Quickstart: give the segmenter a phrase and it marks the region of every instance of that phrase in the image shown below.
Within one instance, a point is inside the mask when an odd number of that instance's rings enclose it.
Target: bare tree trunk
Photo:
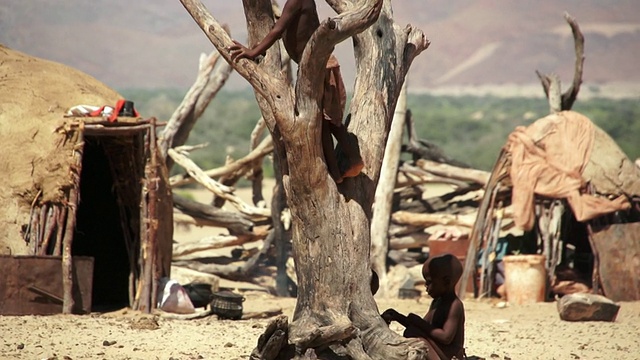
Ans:
[[[379,296],[384,297],[388,297],[388,286],[386,266],[387,255],[389,248],[389,243],[388,234],[391,211],[393,193],[395,188],[400,158],[403,132],[406,118],[406,93],[407,83],[405,81],[402,87],[395,110],[392,124],[386,146],[381,169],[380,178],[375,192],[373,216],[371,222],[371,265],[373,270],[378,274],[380,286],[379,291]]]
[[[165,127],[159,141],[159,151],[164,159],[168,170],[170,171],[173,165],[173,161],[168,155],[168,149],[185,144],[190,132],[210,102],[225,83],[231,73],[232,67],[226,62],[215,67],[220,57],[219,53],[213,52],[207,56],[202,54],[200,58],[198,75],[194,83],[185,96],[182,102],[175,111]]]
[[[379,175],[385,144],[391,123],[391,117],[403,81],[413,59],[429,45],[422,31],[408,27],[401,29],[393,24],[390,0],[367,0],[362,1],[326,1],[340,14],[323,22],[309,41],[299,65],[297,81],[294,92],[280,71],[266,71],[265,62],[279,60],[279,47],[271,47],[260,64],[244,59],[233,65],[237,72],[249,81],[258,95],[259,102],[265,119],[274,139],[274,154],[282,162],[284,187],[292,216],[293,249],[299,288],[296,308],[286,343],[278,339],[282,358],[301,356],[319,356],[323,358],[337,355],[360,359],[426,359],[426,348],[423,342],[404,338],[391,331],[381,318],[370,290],[370,224],[374,194]],[[357,137],[361,155],[365,164],[362,174],[336,185],[327,170],[321,145],[322,97],[326,63],[335,45],[352,36],[354,40],[357,69],[354,97],[352,101],[350,131]],[[225,59],[230,60],[227,48],[232,41],[198,0],[180,0]],[[273,16],[269,0],[246,0],[244,4],[251,36],[270,28]],[[272,335],[281,340],[281,331]]]

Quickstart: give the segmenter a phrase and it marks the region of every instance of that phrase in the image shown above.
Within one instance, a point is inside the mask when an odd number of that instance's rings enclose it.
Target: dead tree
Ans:
[[[572,84],[566,92],[561,94],[561,89],[559,77],[555,74],[545,75],[536,70],[546,96],[549,102],[551,113],[567,110],[571,110],[573,104],[577,98],[582,82],[583,67],[584,61],[584,37],[580,29],[576,20],[567,13],[563,16],[571,28],[574,40],[575,60],[574,75]]]
[[[286,333],[287,341],[267,339],[261,354],[280,354],[281,358],[345,356],[356,359],[423,359],[427,355],[424,345],[414,340],[403,338],[390,331],[380,316],[369,286],[370,221],[374,194],[394,107],[406,73],[413,59],[429,45],[422,32],[409,26],[402,30],[393,23],[390,1],[378,0],[353,1],[329,0],[329,5],[339,14],[323,22],[309,41],[299,65],[295,90],[281,72],[279,47],[273,46],[260,64],[245,59],[233,64],[234,69],[254,87],[265,120],[274,140],[274,155],[279,159],[283,177],[283,185],[292,216],[293,254],[299,286],[296,311]],[[351,119],[349,130],[359,139],[359,149],[366,166],[362,174],[337,186],[329,174],[324,161],[321,143],[322,100],[325,65],[335,45],[353,36],[357,70],[354,95],[350,111]],[[226,60],[230,61],[228,48],[233,42],[199,0],[180,0],[187,10]],[[263,37],[274,23],[270,0],[243,1],[251,41]]]

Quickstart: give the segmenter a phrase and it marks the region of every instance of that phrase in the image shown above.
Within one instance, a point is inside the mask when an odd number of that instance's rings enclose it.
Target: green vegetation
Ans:
[[[419,137],[433,142],[443,148],[447,155],[479,169],[490,170],[509,133],[518,125],[526,126],[549,112],[546,98],[504,98],[494,97],[409,95],[408,101]],[[248,152],[250,134],[260,114],[252,91],[239,91],[223,91],[216,97],[191,133],[188,144],[210,143],[208,147],[194,152],[191,157],[203,168],[210,168],[224,164],[227,154],[236,160]],[[576,102],[574,109],[584,114],[612,136],[623,150],[632,160],[640,156],[640,102],[631,99],[615,100],[602,98]],[[137,109],[145,116],[155,116],[162,121],[166,121],[181,101],[185,91],[175,90],[144,90],[128,89],[121,92],[123,96],[134,101]],[[265,170],[271,170],[268,165]]]

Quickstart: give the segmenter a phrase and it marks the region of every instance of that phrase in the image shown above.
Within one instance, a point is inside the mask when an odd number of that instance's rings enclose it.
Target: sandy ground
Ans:
[[[217,320],[215,316],[194,320],[174,320],[121,311],[116,313],[98,314],[83,316],[42,316],[0,317],[0,359],[218,359],[222,360],[247,359],[258,338],[270,319],[248,320]],[[555,302],[497,308],[487,301],[467,300],[465,304],[467,320],[466,329],[466,345],[469,355],[490,359],[640,359],[640,302],[622,303],[616,323],[587,322],[566,322],[559,319]],[[245,310],[264,308],[281,307],[286,315],[291,315],[295,305],[295,298],[276,298],[260,293],[248,293],[246,297]],[[392,306],[402,312],[423,313],[431,300],[423,297],[420,301],[408,300],[378,301],[380,311]],[[392,329],[398,332],[402,329],[392,323]]]
[[[143,314],[127,310],[111,313],[98,313],[82,316],[0,316],[0,360],[9,359],[203,359],[225,360],[247,359],[270,319],[237,320],[219,320],[214,316],[193,320],[178,320]],[[467,320],[466,327],[466,345],[468,355],[491,359],[640,359],[640,302],[622,303],[616,323],[574,322],[560,321],[555,302],[498,308],[491,301],[468,299],[465,303]],[[283,313],[291,317],[295,306],[295,298],[277,298],[262,292],[245,292],[244,311],[248,312],[281,308]],[[377,300],[380,312],[392,306],[401,312],[425,313],[431,300],[426,295],[419,300]],[[204,236],[219,233],[221,229],[178,227],[175,234],[178,241],[198,240]],[[210,202],[210,194],[198,190],[194,195],[199,201]],[[238,194],[243,198],[250,197],[246,189],[239,189]],[[391,329],[401,334],[403,328],[393,323]]]

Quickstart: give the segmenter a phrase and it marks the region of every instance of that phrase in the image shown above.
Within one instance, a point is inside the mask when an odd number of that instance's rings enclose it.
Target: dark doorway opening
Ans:
[[[582,223],[577,221],[572,211],[569,209],[564,213],[562,234],[563,248],[562,261],[556,272],[556,276],[558,280],[565,280],[581,282],[592,288],[592,276],[594,264],[594,259],[593,250],[590,243],[588,229],[586,223]]]
[[[87,136],[85,139],[80,186],[80,196],[72,251],[75,256],[90,256],[94,258],[94,266],[92,300],[92,311],[104,311],[113,310],[129,306],[129,277],[131,268],[122,221],[121,207],[116,193],[115,181],[106,149],[112,146],[104,146],[117,141],[117,137],[105,136]],[[127,149],[118,149],[123,152]]]

